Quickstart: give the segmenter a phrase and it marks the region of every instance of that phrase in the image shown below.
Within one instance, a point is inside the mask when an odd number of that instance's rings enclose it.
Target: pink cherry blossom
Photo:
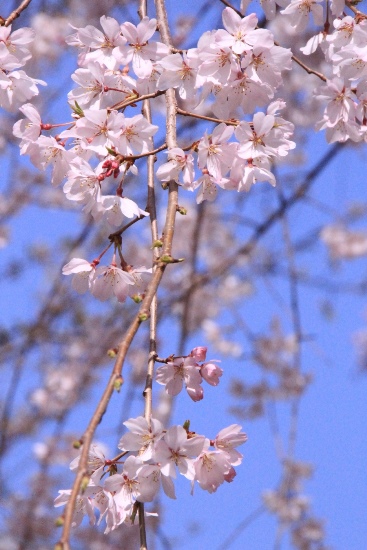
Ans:
[[[199,484],[201,488],[211,493],[215,492],[220,485],[225,481],[225,478],[231,470],[230,456],[227,453],[219,451],[208,451],[209,444],[208,439],[204,449],[204,450],[194,462],[195,479]]]
[[[309,21],[309,17],[310,11],[313,15],[315,25],[323,25],[323,9],[320,4],[323,0],[292,0],[288,6],[280,12],[284,15],[289,15],[290,17],[291,25],[295,28],[300,32],[304,30],[307,26]]]
[[[132,61],[133,70],[138,77],[145,78],[151,74],[152,66],[152,62],[160,59],[169,53],[167,46],[159,42],[148,42],[155,32],[157,27],[157,23],[156,19],[151,19],[144,17],[137,26],[127,22],[121,25],[121,29],[122,35],[126,38],[128,45],[116,48],[114,54],[118,61],[126,64]]]
[[[234,448],[246,442],[247,440],[247,435],[241,431],[242,427],[237,424],[233,424],[228,427],[221,430],[217,435],[214,441],[214,447],[218,450],[225,452],[229,455],[232,466],[238,466],[242,461],[243,456]]]
[[[19,120],[14,124],[13,129],[13,134],[22,140],[20,144],[21,154],[25,154],[27,150],[29,142],[35,142],[38,138],[40,136],[42,123],[40,114],[32,104],[28,103],[18,109],[28,118]]]
[[[201,366],[200,371],[200,373],[204,380],[208,383],[213,386],[217,386],[219,383],[219,379],[222,375],[223,374],[223,370],[213,362],[208,362]]]
[[[156,175],[160,181],[167,181],[174,180],[178,182],[180,173],[182,173],[182,181],[185,186],[189,186],[192,184],[194,176],[194,157],[190,154],[186,154],[182,149],[178,148],[173,148],[168,151],[169,160],[158,168]]]
[[[77,258],[73,258],[70,262],[63,267],[62,272],[65,275],[74,275],[72,282],[72,286],[74,290],[81,294],[87,292],[90,288],[93,282],[95,275],[95,263],[91,263],[83,259]]]
[[[201,346],[197,347],[196,347],[190,352],[190,356],[194,358],[195,361],[200,362],[205,361],[206,357],[207,349],[207,347]]]
[[[120,226],[122,223],[125,216],[130,219],[136,216],[148,216],[149,213],[139,208],[135,202],[125,197],[106,195],[101,200],[104,210],[104,219],[113,226]]]
[[[122,450],[135,451],[140,451],[139,456],[144,461],[152,459],[154,444],[162,438],[164,434],[162,425],[158,420],[151,418],[150,424],[145,418],[141,416],[136,418],[131,418],[123,423],[130,431],[121,438],[119,443],[118,448]]]
[[[159,65],[164,69],[158,81],[157,86],[159,90],[165,90],[168,88],[178,88],[178,92],[180,97],[185,100],[190,99],[196,94],[196,90],[197,70],[199,61],[193,50],[186,52],[188,53],[178,54],[179,53],[169,55],[160,60]]]
[[[154,456],[155,460],[160,464],[162,474],[175,478],[176,476],[176,466],[180,473],[188,479],[193,480],[195,473],[193,463],[193,457],[197,457],[202,451],[205,441],[205,437],[197,435],[189,439],[185,429],[180,426],[173,426],[166,431],[165,437],[156,444]]]
[[[195,401],[201,400],[203,397],[203,390],[200,384],[202,380],[197,363],[191,357],[183,358],[179,357],[158,368],[156,372],[156,381],[160,384],[165,385],[165,389],[168,395],[174,396],[181,392],[184,383],[191,398]]]
[[[101,301],[105,301],[112,296],[115,295],[119,302],[124,302],[129,294],[129,286],[134,284],[134,278],[128,273],[117,267],[114,261],[108,266],[101,266],[96,269],[96,274],[91,287],[91,291],[94,296]]]
[[[227,143],[233,134],[234,128],[223,123],[222,123],[216,126],[211,135],[205,134],[198,146],[198,156],[199,160],[198,164],[201,169],[206,168],[213,177],[220,180],[228,171],[235,155],[236,147],[236,143]]]

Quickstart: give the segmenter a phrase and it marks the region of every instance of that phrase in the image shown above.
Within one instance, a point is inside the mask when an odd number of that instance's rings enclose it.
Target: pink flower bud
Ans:
[[[197,362],[205,361],[206,357],[207,349],[207,347],[196,347],[191,351],[190,356],[194,358]]]
[[[208,383],[213,386],[217,386],[219,383],[219,377],[221,377],[223,373],[223,370],[214,363],[212,362],[208,362],[210,363],[206,363],[201,367],[200,372],[204,380]]]

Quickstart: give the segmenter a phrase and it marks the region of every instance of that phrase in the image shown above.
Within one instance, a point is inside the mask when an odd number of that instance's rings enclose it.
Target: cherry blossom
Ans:
[[[323,25],[323,9],[320,4],[323,0],[292,0],[288,6],[280,12],[284,15],[289,15],[290,17],[291,25],[297,29],[300,32],[304,30],[308,24],[309,20],[309,13],[311,12],[313,15],[314,21],[316,25]]]
[[[247,440],[247,435],[241,431],[242,427],[238,424],[234,424],[230,426],[221,430],[217,435],[214,441],[214,447],[218,450],[225,452],[229,455],[232,466],[238,466],[242,461],[243,456],[234,448],[248,441]]]
[[[129,22],[122,24],[121,29],[122,35],[126,38],[128,45],[124,46],[120,46],[114,50],[114,54],[118,61],[126,64],[132,61],[133,70],[138,77],[146,77],[151,74],[152,66],[152,61],[157,61],[169,53],[167,46],[159,42],[148,42],[155,32],[157,27],[157,23],[156,19],[151,19],[144,17],[137,26]]]
[[[95,515],[94,515],[92,502],[91,497],[96,491],[95,487],[87,487],[83,495],[78,495],[74,512],[73,517],[72,526],[76,527],[80,525],[85,515],[88,516],[90,525],[94,525],[96,521]],[[54,506],[57,507],[64,505],[67,503],[71,494],[71,490],[59,490],[59,496],[55,499]]]
[[[104,453],[100,446],[96,444],[92,444],[89,450],[88,455],[88,474],[90,477],[93,485],[98,485],[100,482],[104,467],[106,461]],[[70,463],[70,468],[73,472],[77,471],[79,466],[80,456],[78,456]]]
[[[216,127],[211,135],[205,134],[198,146],[198,155],[199,161],[198,163],[200,168],[207,168],[210,175],[219,180],[227,173],[230,167],[236,151],[236,143],[227,143],[233,134],[234,128],[223,123],[222,123],[217,126]]]
[[[183,56],[177,53],[168,55],[159,61],[159,65],[164,69],[158,80],[157,87],[160,90],[164,90],[168,88],[178,88],[179,95],[183,100],[192,99],[196,94],[196,90],[197,70],[199,62],[195,50],[188,50],[188,52],[183,54]]]
[[[72,286],[78,293],[83,294],[89,290],[93,282],[95,275],[95,263],[90,263],[83,259],[77,258],[73,258],[70,262],[63,267],[62,272],[65,275],[74,275],[72,281]]]
[[[194,178],[194,157],[190,154],[187,155],[181,148],[173,148],[168,151],[169,160],[158,168],[156,175],[160,181],[168,181],[172,180],[179,181],[179,176],[182,172],[182,183],[187,187],[193,184],[192,183]]]
[[[117,65],[116,59],[112,54],[115,48],[122,47],[126,42],[126,38],[122,37],[120,25],[114,18],[110,17],[102,16],[99,21],[104,32],[91,25],[81,28],[76,28],[77,33],[66,38],[66,42],[71,45],[86,46],[83,57],[80,58],[80,62],[87,63],[90,61],[96,61],[113,70]],[[87,51],[91,49],[95,51]]]
[[[193,457],[197,457],[202,451],[205,441],[205,436],[196,436],[189,438],[185,429],[180,426],[173,426],[166,431],[165,437],[156,444],[154,457],[160,464],[162,474],[175,478],[176,476],[176,466],[179,472],[189,480],[193,479],[195,474]]]
[[[12,26],[0,26],[0,42],[5,45],[11,55],[17,58],[23,66],[32,56],[28,47],[35,39],[35,33],[33,29],[29,28],[22,28],[12,32]]]
[[[101,200],[104,210],[104,219],[113,226],[120,226],[125,216],[130,219],[136,216],[148,216],[149,213],[139,208],[137,204],[129,198],[116,195],[114,196],[106,195]]]
[[[197,364],[191,356],[186,358],[177,358],[173,361],[159,367],[156,372],[156,381],[160,384],[165,385],[165,389],[168,395],[174,396],[181,392],[184,382],[188,393],[193,401],[200,401],[203,397],[203,390],[201,386],[202,377]]]
[[[37,141],[38,137],[40,136],[42,124],[41,117],[39,113],[35,107],[32,104],[28,103],[18,109],[26,116],[28,120],[22,119],[16,122],[13,127],[13,134],[22,140],[20,144],[20,150],[21,154],[26,154],[29,142],[33,142]]]
[[[215,492],[220,485],[225,481],[225,478],[231,470],[231,464],[229,455],[227,453],[219,451],[212,451],[208,450],[209,444],[208,440],[206,440],[206,444],[203,451],[195,461],[194,463],[195,479],[202,489],[206,490],[210,493]]]
[[[156,442],[162,438],[164,434],[162,425],[158,420],[151,418],[150,424],[145,418],[141,416],[137,418],[132,418],[123,423],[130,431],[130,432],[121,437],[118,447],[122,450],[135,451],[139,451],[139,458],[145,461],[152,458],[154,446]]]
[[[101,301],[105,301],[112,296],[115,295],[119,302],[124,302],[129,294],[129,285],[134,285],[135,282],[133,276],[119,268],[118,268],[114,260],[109,266],[100,266],[96,268],[95,277],[91,286],[91,291],[93,295]]]
[[[216,362],[210,361],[212,362],[205,363],[201,366],[200,371],[200,373],[203,379],[208,383],[213,386],[217,386],[219,383],[219,379],[222,375],[223,374],[223,370],[214,363]]]
[[[114,493],[113,498],[120,514],[127,516],[131,510],[133,503],[137,500],[140,502],[148,502],[152,501],[159,487],[150,476],[139,476],[139,470],[142,468],[143,464],[140,458],[134,456],[130,456],[125,460],[122,473],[113,475],[106,479],[104,483],[104,490]]]
[[[45,136],[41,135],[35,142],[30,142],[26,151],[29,155],[32,162],[38,169],[45,170],[47,166],[53,166],[51,181],[52,185],[56,186],[62,183],[67,174],[71,162],[76,156],[70,151],[66,150],[62,143],[51,136]]]

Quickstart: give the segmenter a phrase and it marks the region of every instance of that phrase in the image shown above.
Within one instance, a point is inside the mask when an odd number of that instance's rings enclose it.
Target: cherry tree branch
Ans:
[[[31,0],[23,0],[23,1],[5,20],[1,17],[0,24],[1,26],[5,26],[6,27],[10,26],[15,19],[19,17],[22,12],[26,9],[31,2]]]
[[[158,262],[144,299],[138,312],[120,343],[114,367],[102,396],[82,437],[83,446],[80,457],[78,470],[66,508],[63,530],[59,544],[61,550],[70,550],[70,534],[73,515],[77,499],[83,479],[87,474],[88,455],[90,446],[96,430],[103,417],[117,382],[121,386],[122,378],[121,373],[128,350],[142,322],[149,318],[151,306],[167,265],[165,262]],[[171,255],[178,201],[178,184],[174,181],[170,181],[168,201],[163,239],[163,255],[167,256]],[[166,121],[166,141],[169,148],[177,147],[176,130],[176,112],[177,108],[174,89],[170,89],[165,92],[167,116]],[[170,47],[171,42],[164,0],[155,0],[158,24],[163,42]]]

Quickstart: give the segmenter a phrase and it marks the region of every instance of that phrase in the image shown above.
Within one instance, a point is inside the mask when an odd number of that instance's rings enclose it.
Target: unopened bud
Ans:
[[[80,117],[84,117],[84,113],[82,109],[79,104],[78,104],[76,100],[74,105],[75,106],[71,105],[70,106],[76,115]]]
[[[163,182],[162,181],[161,186],[163,190],[167,190],[169,186],[169,182]]]
[[[149,318],[149,314],[147,313],[140,313],[138,318],[140,322],[144,322],[145,321]]]
[[[54,546],[54,550],[63,550],[64,547],[62,543],[58,543]]]
[[[86,475],[87,476],[83,476],[81,484],[81,492],[83,493],[89,485],[90,477]]]
[[[113,358],[115,358],[117,356],[118,350],[117,348],[110,348],[107,352],[108,357]]]
[[[167,255],[163,255],[160,257],[160,261],[164,262],[165,263],[173,263],[174,261],[173,257],[169,255],[165,254]]]
[[[186,432],[188,432],[190,428],[190,420],[186,420],[183,425],[183,429],[184,428]]]
[[[160,261],[168,264],[169,263],[180,263],[184,261],[184,258],[180,258],[176,259],[171,256],[167,254],[163,255],[159,258]]]
[[[160,240],[155,240],[153,243],[152,249],[153,248],[161,248],[163,246],[163,242]]]
[[[58,527],[62,527],[64,524],[64,517],[62,516],[60,516],[55,519],[55,526]]]
[[[136,303],[138,304],[142,302],[143,299],[141,295],[137,294],[135,294],[131,296],[132,300]]]
[[[79,440],[75,440],[72,445],[74,449],[80,449],[82,445],[81,441]]]
[[[114,383],[114,389],[118,392],[120,392],[122,386],[124,381],[122,376],[120,374],[116,379]]]
[[[187,213],[187,209],[181,206],[177,206],[177,212],[178,212],[182,215],[186,215]]]
[[[207,349],[207,347],[199,346],[200,347],[196,347],[190,352],[190,356],[194,358],[197,362],[200,362],[205,361],[206,357]]]

